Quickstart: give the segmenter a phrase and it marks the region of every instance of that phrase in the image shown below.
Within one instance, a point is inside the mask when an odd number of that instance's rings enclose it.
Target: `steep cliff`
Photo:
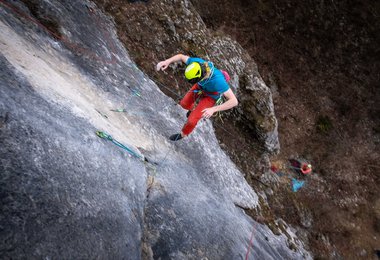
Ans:
[[[241,173],[219,146],[211,122],[203,121],[196,132],[182,142],[172,144],[166,137],[180,127],[186,115],[173,100],[162,93],[155,82],[138,69],[119,40],[112,21],[94,3],[85,1],[8,1],[0,0],[0,72],[2,80],[0,84],[0,154],[1,234],[0,251],[3,258],[134,259],[235,259],[248,258],[252,259],[311,258],[289,226],[286,235],[274,235],[268,227],[251,219],[242,209],[255,209],[258,204],[258,198]],[[105,131],[129,150],[123,149],[109,140],[98,138],[95,131]],[[259,75],[254,74],[246,85],[262,84]],[[126,112],[110,111],[122,107]],[[290,244],[298,246],[289,249]]]
[[[119,36],[122,42],[127,45],[133,58],[145,72],[172,89],[177,89],[177,96],[161,87],[163,91],[174,98],[181,96],[188,90],[188,83],[183,80],[183,68],[172,66],[172,70],[165,75],[158,75],[154,70],[155,61],[168,58],[177,53],[183,53],[188,55],[201,57],[212,61],[220,68],[228,71],[231,77],[230,83],[240,102],[240,107],[232,112],[225,112],[225,115],[231,114],[229,121],[235,120],[243,122],[250,130],[250,138],[258,139],[265,152],[275,154],[279,152],[280,146],[278,138],[277,121],[275,114],[271,92],[259,74],[255,62],[239,44],[226,35],[209,30],[190,1],[175,0],[151,1],[147,4],[139,2],[132,4],[120,0],[110,1],[96,0],[95,2],[113,17],[117,26]]]
[[[284,177],[280,177],[280,186],[273,188],[273,194],[269,197],[271,210],[291,223],[302,228],[308,235],[309,242],[316,258],[371,259],[379,246],[380,229],[377,208],[380,191],[378,170],[380,154],[380,93],[379,89],[380,73],[380,1],[287,1],[234,0],[204,1],[192,0],[194,5],[208,28],[230,36],[241,44],[258,65],[260,74],[273,92],[281,146],[281,154],[270,159],[274,165],[285,165],[289,158],[303,157],[313,164],[313,174],[305,178],[306,186],[297,193],[293,193],[284,183]]]

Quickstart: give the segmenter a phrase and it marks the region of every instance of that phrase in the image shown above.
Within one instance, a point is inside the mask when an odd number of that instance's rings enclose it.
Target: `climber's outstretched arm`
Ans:
[[[186,63],[189,57],[190,56],[188,56],[181,54],[176,54],[170,58],[163,61],[161,61],[156,65],[156,69],[157,71],[164,70],[168,67],[171,63],[181,61],[184,63]]]

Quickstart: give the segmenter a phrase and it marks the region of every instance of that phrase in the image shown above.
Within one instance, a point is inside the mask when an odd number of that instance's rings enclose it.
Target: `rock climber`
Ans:
[[[303,175],[304,174],[308,174],[312,171],[312,167],[311,164],[307,163],[302,163],[300,169]]]
[[[229,77],[227,73],[216,68],[212,62],[195,57],[191,57],[181,54],[177,54],[170,58],[159,62],[156,66],[157,71],[164,70],[172,63],[181,61],[187,65],[185,72],[185,77],[187,81],[193,85],[181,101],[180,104],[184,109],[189,110],[187,114],[188,119],[180,133],[171,135],[169,139],[173,141],[179,140],[189,135],[194,129],[201,118],[210,118],[215,112],[227,110],[237,106],[238,101],[228,84]],[[223,95],[227,100],[222,104],[214,106],[219,99]],[[196,102],[199,97],[198,106]]]
[[[311,173],[312,169],[312,165],[306,161],[299,159],[289,159],[289,161],[291,165],[292,168],[298,172],[303,174],[305,175]]]

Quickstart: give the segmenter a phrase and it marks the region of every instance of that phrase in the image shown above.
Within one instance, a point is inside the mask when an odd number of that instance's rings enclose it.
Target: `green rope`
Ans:
[[[220,96],[218,100],[216,100],[215,106],[216,106],[220,105],[224,103],[224,99],[223,96]],[[222,118],[222,114],[221,112],[223,111],[218,111],[215,116],[220,119],[220,120],[223,124],[224,122]]]
[[[128,97],[126,103],[128,102],[130,98],[134,96],[142,98],[142,95],[136,90],[132,90],[133,93]],[[126,112],[128,111],[124,108],[118,108],[116,109],[112,109],[109,111],[118,112]]]
[[[127,112],[127,110],[122,108],[118,108],[120,109],[112,109],[109,111],[118,112]]]
[[[145,160],[144,158],[136,153],[126,146],[117,141],[110,135],[104,132],[100,131],[96,131],[96,135],[99,137],[110,141],[121,148],[125,150],[130,154],[137,158],[142,159],[140,160]]]

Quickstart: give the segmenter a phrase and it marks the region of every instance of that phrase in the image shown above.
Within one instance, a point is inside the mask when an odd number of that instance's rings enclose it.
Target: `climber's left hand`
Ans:
[[[211,117],[217,110],[216,111],[215,107],[210,107],[212,108],[207,108],[201,111],[203,112],[202,117],[207,119]]]

